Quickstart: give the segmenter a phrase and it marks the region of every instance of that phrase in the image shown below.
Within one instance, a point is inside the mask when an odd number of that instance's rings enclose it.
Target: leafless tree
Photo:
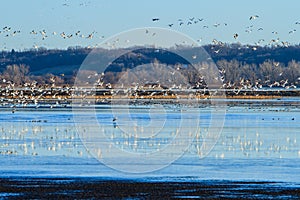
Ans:
[[[25,65],[21,64],[22,65],[17,65],[13,64],[15,65],[8,65],[3,73],[3,77],[7,80],[12,82],[13,83],[17,86],[22,85],[30,80],[28,75],[29,71],[29,67]]]

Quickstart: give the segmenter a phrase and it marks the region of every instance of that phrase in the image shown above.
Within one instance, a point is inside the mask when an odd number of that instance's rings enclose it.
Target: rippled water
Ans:
[[[183,152],[184,154],[169,165],[159,170],[148,173],[136,174],[119,172],[95,159],[85,148],[77,132],[71,107],[60,107],[51,109],[46,105],[39,107],[18,108],[16,112],[12,113],[9,107],[1,107],[0,120],[0,178],[10,177],[95,177],[111,179],[131,179],[153,181],[199,181],[206,180],[271,181],[278,181],[290,184],[300,184],[300,102],[298,98],[258,102],[254,101],[228,102],[224,119],[224,123],[220,137],[211,152],[206,157],[201,157],[200,147],[211,122],[212,112],[215,108],[205,105],[201,105],[196,108],[188,108],[197,112],[185,113],[178,106],[170,105],[164,105],[167,112],[165,114],[164,135],[154,134],[151,140],[145,140],[149,135],[143,135],[145,139],[135,140],[134,132],[138,134],[145,129],[139,129],[142,125],[146,130],[151,121],[151,117],[159,117],[154,114],[150,115],[147,106],[133,106],[130,110],[130,117],[137,122],[136,127],[131,127],[132,134],[126,138],[119,126],[127,125],[126,118],[122,119],[122,112],[117,120],[113,121],[115,115],[108,105],[100,105],[96,107],[96,117],[110,144],[109,148],[116,148],[133,154],[159,153],[159,148],[164,149],[176,135],[173,130],[187,114],[193,118],[197,115],[200,120],[198,121],[199,131],[193,135],[195,137],[191,145]],[[114,154],[114,167],[121,165],[130,165],[125,159]],[[142,167],[143,163],[136,162],[132,164],[131,169]],[[109,155],[110,149],[102,149],[102,154]],[[184,124],[188,127],[194,124]],[[82,118],[84,123],[86,118]]]

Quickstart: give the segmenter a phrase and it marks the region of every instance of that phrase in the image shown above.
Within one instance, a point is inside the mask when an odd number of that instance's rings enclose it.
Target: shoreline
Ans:
[[[234,102],[235,99],[238,102],[245,102],[250,101],[263,102],[268,101],[282,103],[287,100],[291,103],[298,102],[298,97],[300,101],[300,96],[257,96],[247,95],[225,96],[199,96],[191,98],[192,97],[180,95],[175,97],[173,96],[147,96],[131,97],[109,96],[88,96],[82,97],[62,96],[58,96],[55,98],[49,96],[40,98],[37,98],[36,96],[26,99],[15,97],[0,97],[0,107],[7,105],[22,107],[22,104],[25,108],[28,105],[43,105],[47,104],[54,105],[77,105],[108,104],[112,103],[116,104],[133,103],[144,103],[148,104],[155,103],[166,103],[183,104],[198,103],[205,104],[225,102]]]
[[[93,90],[90,88],[82,88],[75,91],[73,88],[57,88],[32,89],[26,88],[19,88],[8,90],[0,90],[0,107],[11,107],[11,109],[32,106],[39,107],[48,104],[51,108],[56,106],[60,107],[73,106],[83,106],[107,104],[141,104],[145,105],[154,104],[184,104],[188,105],[197,104],[206,104],[227,103],[231,104],[252,101],[260,102],[264,103],[269,101],[274,104],[287,103],[287,105],[299,105],[297,98],[300,98],[300,89],[294,90],[259,90],[255,91],[251,90],[244,90],[237,93],[232,90],[190,90],[138,90],[132,91],[117,89],[101,89]],[[292,101],[287,102],[285,101],[290,98],[296,98],[293,103]]]
[[[76,97],[69,95],[57,94],[56,97],[50,96],[51,95],[43,96],[42,96],[34,94],[29,96],[31,97],[29,98],[27,97],[25,98],[27,101],[34,100],[35,96],[38,100],[59,100],[64,101],[62,100],[79,99],[116,99],[114,100],[121,99],[132,99],[130,100],[139,99],[147,99],[151,100],[168,99],[174,100],[187,99],[203,100],[210,99],[276,99],[281,98],[296,97],[300,97],[300,93],[299,95],[277,95],[279,94],[262,95],[258,94],[254,95],[226,95],[228,94],[220,95],[191,95],[157,95],[153,96],[147,95],[129,96],[121,95],[92,95],[80,97],[80,96]],[[5,100],[3,99],[11,100],[15,100],[24,99],[20,96],[6,96],[0,95],[0,100]]]

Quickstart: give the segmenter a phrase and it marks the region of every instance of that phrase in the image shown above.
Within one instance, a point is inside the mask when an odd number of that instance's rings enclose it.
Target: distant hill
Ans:
[[[274,87],[280,85],[286,87],[300,87],[300,46],[277,47],[244,46],[237,44],[222,44],[218,45],[208,45],[203,47],[217,65],[221,73],[223,81],[230,89],[234,85],[244,84],[244,79],[250,85]],[[9,52],[6,51],[0,52],[0,78],[7,79],[13,79],[13,82],[21,83],[26,81],[19,77],[24,77],[29,80],[35,80],[41,83],[50,83],[51,76],[56,76],[57,82],[71,84],[75,79],[76,74],[80,66],[91,51],[92,49],[76,47],[65,50],[51,49],[39,48],[41,49],[18,52],[13,50]],[[176,49],[160,50],[153,48],[139,48],[122,55],[112,62],[106,69],[106,80],[110,83],[117,80],[126,69],[156,61],[175,67],[176,64],[185,65],[189,62],[173,52],[190,56],[199,51],[201,47],[177,47]],[[199,85],[199,74],[192,68],[184,68],[180,67],[184,76],[188,77],[191,84],[195,85]],[[97,49],[101,58],[109,62],[123,51],[120,49],[110,50],[104,49]],[[7,66],[23,66],[22,70],[17,73],[18,69],[16,68],[7,69]]]
[[[67,50],[47,49],[41,48],[41,49],[18,52],[13,50],[9,52],[4,51],[0,53],[0,72],[4,70],[7,65],[18,64],[16,65],[24,64],[30,67],[30,73],[36,75],[40,75],[48,73],[57,74],[72,74],[76,70],[77,70],[91,50],[86,48],[68,48]],[[267,60],[273,60],[287,65],[291,60],[300,61],[300,46],[278,47],[243,46],[236,44],[232,44],[230,45],[210,45],[204,46],[205,50],[211,55],[212,59],[216,62],[223,59],[228,61],[233,60],[250,64],[260,64]],[[173,57],[166,53],[159,55],[161,60],[163,60],[167,63],[172,63]],[[146,62],[158,56],[158,54],[146,52],[142,58]],[[103,57],[111,57],[111,51],[103,50]],[[185,49],[182,51],[193,51],[193,49]]]
[[[284,47],[285,46],[271,47],[251,46],[245,45],[247,46],[243,46],[236,44],[229,45],[222,46],[216,45],[209,45],[204,47],[214,60],[216,61],[224,59],[229,61],[234,59],[238,61],[243,62],[250,64],[255,64],[257,65],[262,63],[267,60],[273,60],[282,63],[286,65],[292,60],[296,61],[300,61],[300,45]],[[218,50],[218,53],[214,52]]]
[[[18,64],[16,65],[24,64],[30,67],[30,73],[36,75],[40,75],[48,73],[57,74],[63,73],[68,74],[72,74],[74,70],[78,69],[80,65],[90,51],[89,49],[80,48],[78,49],[73,49],[69,48],[68,50],[52,50],[42,49],[20,52],[13,51],[9,52],[0,52],[0,71],[4,71],[7,65]]]

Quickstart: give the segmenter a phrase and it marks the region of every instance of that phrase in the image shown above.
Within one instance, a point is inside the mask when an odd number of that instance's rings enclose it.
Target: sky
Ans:
[[[262,0],[241,1],[237,0],[183,0],[179,1],[173,0],[153,0],[149,1],[135,0],[47,0],[2,0],[0,16],[0,50],[23,50],[42,47],[64,49],[75,46],[92,47],[97,46],[108,38],[121,32],[136,28],[149,27],[160,27],[178,31],[192,38],[201,45],[210,44],[214,40],[230,43],[255,44],[268,45],[272,39],[279,43],[286,42],[293,44],[299,44],[300,34],[300,14],[298,10],[300,6],[300,0],[288,0],[284,1],[276,0],[272,1]],[[259,17],[253,20],[249,20],[250,16],[258,15]],[[235,40],[233,34],[239,34]],[[180,26],[179,18],[184,24]],[[160,18],[153,22],[152,18]],[[63,32],[66,39],[61,36]],[[192,25],[186,25],[190,21]],[[172,27],[167,26],[173,23]],[[89,34],[93,36],[88,38]]]

